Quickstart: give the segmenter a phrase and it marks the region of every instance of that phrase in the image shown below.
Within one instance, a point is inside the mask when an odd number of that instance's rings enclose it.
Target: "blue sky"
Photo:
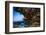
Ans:
[[[24,15],[19,13],[20,12],[18,12],[14,10],[13,11],[13,21],[23,21]]]

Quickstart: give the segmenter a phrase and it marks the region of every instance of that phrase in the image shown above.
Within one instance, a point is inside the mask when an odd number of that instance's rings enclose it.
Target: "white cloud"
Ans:
[[[21,14],[17,12],[18,13],[15,13],[13,17],[13,21],[23,21],[24,15]]]

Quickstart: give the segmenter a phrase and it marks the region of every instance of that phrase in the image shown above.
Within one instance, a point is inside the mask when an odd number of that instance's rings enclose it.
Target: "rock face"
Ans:
[[[24,16],[27,18],[25,20],[27,25],[30,26],[35,27],[40,26],[40,9],[36,8],[32,8],[32,9],[27,8],[25,9],[24,10]]]

